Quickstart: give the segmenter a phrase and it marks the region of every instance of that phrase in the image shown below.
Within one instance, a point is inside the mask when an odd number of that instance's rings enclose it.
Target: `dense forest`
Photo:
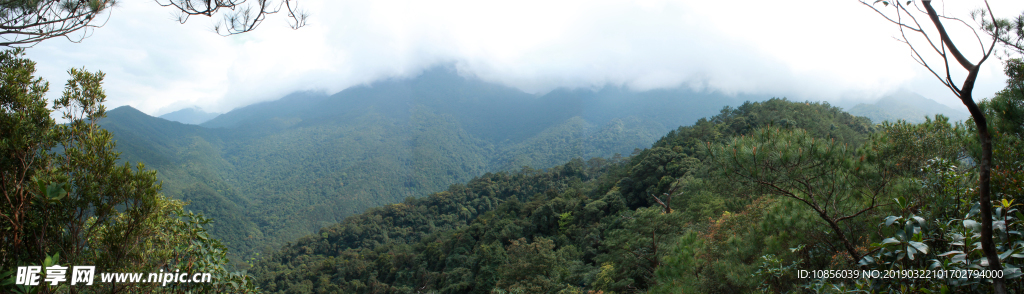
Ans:
[[[157,171],[166,195],[189,202],[188,208],[216,220],[209,228],[212,234],[226,243],[238,265],[256,253],[273,249],[373,207],[400,202],[407,197],[421,197],[446,189],[450,184],[463,183],[490,171],[518,170],[525,166],[541,169],[559,165],[573,158],[610,157],[647,147],[670,129],[712,114],[736,100],[719,94],[695,93],[681,89],[639,92],[613,87],[591,90],[558,90],[542,95],[528,94],[518,90],[457,75],[452,69],[440,67],[409,79],[393,79],[347,89],[333,95],[311,92],[296,93],[278,100],[242,107],[195,126],[152,117],[127,106],[111,110],[99,123],[112,133],[124,160],[144,163]]]
[[[464,123],[475,118],[432,108],[430,99],[410,104],[401,87],[353,89],[382,95],[360,110],[385,110],[315,115],[337,99],[309,93],[289,97],[291,109],[262,104],[194,126],[153,118],[127,107],[105,112],[102,74],[73,69],[63,95],[50,111],[42,98],[49,85],[33,76],[34,64],[13,50],[0,55],[1,96],[12,111],[2,114],[5,153],[3,191],[18,198],[2,209],[11,222],[0,229],[4,239],[15,242],[0,251],[4,268],[23,265],[94,264],[110,271],[144,272],[168,269],[215,273],[217,283],[161,286],[107,284],[98,291],[328,293],[565,293],[906,292],[911,293],[990,292],[991,278],[802,278],[799,270],[980,270],[986,263],[980,248],[975,159],[980,151],[970,124],[935,116],[916,124],[902,121],[877,123],[822,102],[799,102],[775,98],[721,109],[718,114],[672,130],[644,150],[606,156],[651,126],[642,118],[611,116],[579,102],[584,96],[618,91],[552,91],[550,100],[527,100],[571,109],[546,115],[504,117],[509,121],[549,119],[548,124],[509,132]],[[1024,129],[1024,63],[1007,61],[1008,88],[981,104],[994,131],[993,186],[996,244],[1009,290],[1020,289],[1024,246],[1020,206]],[[338,192],[345,185],[405,199],[363,211],[341,201],[378,201]],[[5,291],[33,293],[86,290],[81,286],[37,287],[12,286],[14,271],[0,273]],[[241,266],[228,258],[237,247],[251,251],[247,272],[232,272]],[[458,174],[471,180],[442,187],[428,175]],[[319,226],[318,232],[274,248],[273,242]],[[610,99],[601,108],[644,110],[652,105],[617,105]],[[411,187],[432,186],[441,191],[419,199]],[[160,171],[124,162],[143,157]],[[50,112],[61,111],[68,123],[57,124]],[[356,164],[336,169],[349,155]],[[272,110],[291,115],[264,116],[258,113]],[[276,230],[274,238],[259,235]]]
[[[437,67],[412,78],[398,78],[350,88],[333,95],[313,92],[294,93],[279,100],[245,106],[194,126],[152,117],[127,106],[113,110],[99,123],[112,133],[124,160],[145,163],[157,171],[165,195],[188,202],[188,208],[215,219],[209,232],[226,243],[237,266],[257,253],[273,249],[365,210],[445,190],[451,184],[464,183],[487,172],[515,171],[527,166],[538,170],[560,165],[574,158],[628,156],[636,150],[648,147],[659,138],[679,125],[690,125],[702,117],[713,115],[726,105],[739,105],[738,101],[765,98],[697,92],[684,88],[637,91],[611,86],[595,89],[558,89],[542,95],[527,94],[519,90],[460,75],[451,68]],[[902,110],[887,116],[913,120],[944,111],[933,101],[922,98],[911,107],[878,104],[897,98],[887,97],[870,107]],[[182,112],[199,113],[194,108]]]
[[[667,71],[622,84],[529,93],[460,73],[466,54],[453,54],[456,64],[431,68],[412,78],[389,78],[347,88],[337,93],[297,92],[280,99],[246,106],[221,114],[190,108],[154,117],[126,105],[107,112],[103,72],[72,68],[58,98],[23,49],[60,35],[76,43],[91,35],[93,17],[113,6],[113,1],[14,1],[0,6],[7,49],[0,54],[0,293],[587,293],[1024,293],[1024,59],[1024,16],[999,20],[988,5],[970,13],[977,26],[937,12],[930,1],[859,1],[897,26],[914,59],[960,99],[971,115],[903,90],[873,102],[839,106],[824,102],[725,94],[718,72],[685,74],[692,86],[638,91],[625,87],[677,76],[673,59],[665,59]],[[260,1],[261,10],[241,9],[214,26],[215,32],[229,35],[251,31],[269,14],[287,10],[294,29],[304,26],[308,13],[286,0],[275,10]],[[987,48],[975,30],[983,56],[974,62],[959,51],[941,21],[960,23],[993,38]],[[983,63],[994,55],[1003,63],[1007,86],[990,98],[974,99]],[[417,40],[394,43],[421,51],[397,63],[416,64],[447,49],[431,49],[432,30],[405,30],[394,21],[384,21]],[[118,60],[138,64],[127,68],[133,76],[151,80],[188,81],[189,73],[155,62],[187,79],[149,78],[148,55],[115,50]],[[686,57],[735,52],[700,36],[718,29],[710,25],[684,41],[705,49],[680,48]],[[202,5],[180,0],[167,3],[181,13],[181,24],[191,15],[211,15],[246,1]],[[945,65],[945,77],[919,50],[906,34],[921,34]],[[742,67],[756,70],[778,65],[784,70],[765,70],[787,90],[787,66],[768,59]],[[342,43],[364,44],[352,31],[376,32],[372,24],[342,28]],[[659,54],[637,49],[647,42],[616,42],[612,50]],[[960,85],[950,72],[950,56],[968,74]],[[926,13],[939,35],[935,39],[912,12]],[[228,85],[239,85],[235,73],[252,68],[231,66]],[[375,60],[343,49],[336,56]],[[564,47],[577,39],[548,35]],[[304,75],[285,69],[283,81]],[[831,81],[810,76],[799,83]],[[542,42],[529,45],[557,52]],[[756,82],[740,89],[765,89]],[[530,60],[548,53],[527,53]]]
[[[250,272],[264,291],[277,293],[720,293],[809,291],[814,292],[988,292],[985,279],[799,279],[796,270],[979,269],[983,258],[976,244],[979,230],[972,158],[978,153],[970,128],[939,115],[917,124],[899,122],[876,124],[827,104],[773,99],[762,102],[749,102],[670,132],[647,149],[626,158],[574,160],[553,168],[489,173],[430,196],[375,208],[318,231],[259,259]],[[1020,271],[1024,250],[1017,208],[1024,168],[1021,164],[1022,91],[1010,87],[983,105],[999,130],[995,175],[998,244],[1010,289],[1021,289]]]

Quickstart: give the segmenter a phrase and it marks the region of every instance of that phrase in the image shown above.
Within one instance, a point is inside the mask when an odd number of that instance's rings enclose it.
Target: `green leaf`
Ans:
[[[963,221],[964,227],[969,229],[973,232],[981,231],[980,230],[982,225],[978,222],[973,220],[968,219]]]
[[[908,204],[906,197],[902,196],[899,197],[894,199],[897,205],[901,210],[905,210],[907,208]]]
[[[885,225],[887,226],[891,226],[893,222],[902,218],[903,217],[897,216],[888,216],[885,221]]]
[[[0,286],[4,286],[12,284],[15,282],[14,275],[16,271],[17,270],[11,270],[0,274]]]
[[[1015,253],[1018,250],[1008,250],[1001,254],[999,254],[999,258],[1000,260],[1004,260],[1008,257]]]
[[[963,251],[950,251],[937,255],[943,257],[945,257],[954,254],[963,254]]]
[[[916,223],[920,225],[924,225],[926,222],[923,217],[918,216],[914,215],[916,216],[912,216],[911,219],[915,221]]]
[[[47,190],[46,183],[42,180],[40,180],[36,182],[36,183],[38,190],[44,194],[42,195],[38,195],[41,197],[45,197],[45,193]]]
[[[901,241],[891,237],[889,238],[887,238],[882,241],[882,245],[886,245],[899,244],[901,243]]]
[[[868,255],[865,255],[859,262],[859,264],[863,265],[867,265],[871,264],[875,262],[874,258]]]
[[[49,200],[53,201],[57,201],[65,197],[67,193],[64,188],[64,185],[56,183],[50,183],[46,188],[46,196]]]
[[[909,241],[910,246],[916,249],[922,253],[927,254],[929,249],[929,248],[925,243],[921,242],[913,241]]]
[[[1024,275],[1024,273],[1022,273],[1021,269],[1017,268],[1012,268],[1006,267],[1008,268],[1004,268],[1003,272],[1004,276],[1004,279],[1015,279]]]
[[[951,259],[952,262],[960,263],[964,263],[966,261],[967,255],[965,254],[955,254]]]
[[[980,212],[980,204],[976,203],[977,204],[974,204],[968,214],[965,218],[969,218],[979,214]]]

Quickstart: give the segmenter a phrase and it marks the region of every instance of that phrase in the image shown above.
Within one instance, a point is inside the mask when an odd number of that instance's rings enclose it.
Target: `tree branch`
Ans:
[[[923,0],[923,3],[927,11],[930,18],[937,29],[939,31],[941,40],[945,46],[949,48],[950,52],[962,67],[968,70],[975,68],[977,66],[972,63],[958,50],[949,37],[939,18],[937,13],[931,5],[931,0]]]

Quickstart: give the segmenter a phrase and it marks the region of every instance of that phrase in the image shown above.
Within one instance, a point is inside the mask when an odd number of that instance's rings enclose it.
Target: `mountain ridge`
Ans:
[[[576,158],[611,157],[647,147],[677,127],[720,113],[725,106],[740,104],[741,99],[756,100],[754,96],[728,96],[717,93],[696,92],[683,88],[639,92],[612,86],[595,89],[558,89],[540,96],[458,75],[454,70],[441,68],[427,71],[420,77],[388,80],[354,87],[330,95],[320,92],[297,92],[280,99],[237,108],[199,125],[183,124],[149,116],[132,109],[120,108],[110,111],[101,123],[113,133],[125,160],[141,161],[156,169],[164,185],[164,193],[191,202],[190,207],[218,220],[210,232],[227,243],[236,260],[278,246],[367,209],[431,194],[488,172],[519,170],[524,166],[542,170]]]
[[[220,115],[220,113],[212,113],[206,112],[197,106],[185,108],[175,111],[158,116],[159,117],[168,120],[187,124],[198,125],[210,120]]]
[[[223,239],[238,259],[277,246],[369,208],[401,201],[408,197],[422,197],[491,171],[517,170],[525,166],[544,169],[575,158],[608,157],[648,146],[670,129],[718,112],[724,105],[735,104],[735,98],[680,90],[643,93],[608,87],[596,90],[557,90],[544,95],[529,94],[516,89],[460,76],[451,69],[435,69],[415,78],[388,80],[350,88],[331,95],[320,92],[297,92],[277,100],[237,108],[199,125],[180,124],[121,108],[111,111],[107,120],[100,122],[115,135],[124,159],[144,162],[156,169],[164,185],[164,193],[191,202],[190,208],[214,217],[219,222],[210,229],[214,236]]]
[[[962,110],[954,109],[918,94],[904,90],[901,90],[883,97],[872,104],[860,103],[852,107],[848,108],[848,112],[854,115],[867,117],[875,123],[880,123],[884,121],[894,122],[901,119],[913,123],[919,123],[924,121],[926,117],[930,117],[940,113],[954,121],[964,121],[971,116]]]

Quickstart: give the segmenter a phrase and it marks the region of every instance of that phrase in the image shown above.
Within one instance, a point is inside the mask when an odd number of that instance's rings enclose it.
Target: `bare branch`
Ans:
[[[256,0],[255,5],[245,5],[248,0],[168,0],[164,2],[160,0],[154,0],[161,6],[177,8],[181,13],[177,21],[184,23],[193,15],[201,15],[211,17],[223,9],[227,9],[233,12],[224,13],[222,20],[214,25],[214,31],[223,36],[239,34],[254,30],[265,20],[267,15],[278,13],[282,11],[287,11],[287,17],[291,19],[289,25],[292,29],[297,29],[305,25],[308,13],[300,10],[296,0],[282,0],[277,4],[272,3],[271,0]]]
[[[29,47],[43,40],[55,37],[63,36],[74,42],[79,42],[90,34],[88,29],[102,26],[93,23],[97,17],[115,4],[113,0],[82,1],[66,0],[45,0],[33,2],[15,1],[0,1],[0,41],[0,46],[15,47]],[[77,38],[69,35],[80,30],[84,30],[83,34]]]
[[[916,32],[920,33],[926,40],[928,44],[932,47],[932,49],[944,56],[945,56],[944,50],[940,51],[938,47],[935,43],[923,29]],[[897,13],[899,13],[899,9],[902,9],[918,28],[924,28],[918,21],[916,17],[906,9],[903,5],[896,1]],[[903,33],[902,28],[901,29],[901,33]],[[902,21],[902,17],[900,20]]]
[[[960,65],[965,69],[970,70],[977,67],[967,59],[956,47],[951,40],[940,20],[937,13],[931,5],[931,0],[922,0],[929,16],[939,32],[941,40],[945,46],[949,48],[950,52]]]
[[[870,8],[887,20],[892,23],[911,30],[921,32],[920,28],[911,27],[908,25],[896,20],[891,19],[890,17],[879,10],[872,5],[865,2],[865,1],[861,0],[860,3]]]
[[[44,40],[57,37],[64,37],[73,42],[77,43],[92,35],[91,29],[102,27],[109,18],[109,9],[117,4],[116,0],[42,0],[34,1],[0,0],[0,46],[13,47],[30,47]],[[308,13],[300,10],[296,0],[279,0],[282,2],[270,2],[278,0],[256,0],[255,4],[247,6],[247,0],[165,0],[155,0],[158,5],[176,8],[180,13],[178,21],[183,24],[193,15],[202,15],[211,17],[225,9],[231,10],[224,13],[224,20],[214,25],[214,31],[223,36],[238,34],[254,30],[266,19],[266,15],[287,11],[290,28],[297,29],[305,25]],[[96,23],[101,14],[107,14],[107,18],[100,24]]]

